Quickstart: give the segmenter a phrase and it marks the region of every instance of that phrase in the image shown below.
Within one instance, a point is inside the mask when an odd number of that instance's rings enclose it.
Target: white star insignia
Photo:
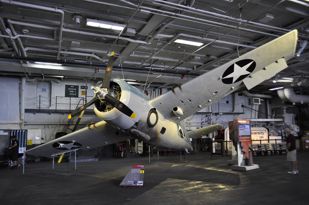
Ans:
[[[238,78],[244,75],[247,75],[251,73],[247,71],[247,69],[253,62],[253,61],[247,64],[242,67],[241,67],[235,63],[234,64],[234,72],[233,72],[230,74],[224,77],[223,79],[229,78],[233,78],[233,83],[237,81]]]

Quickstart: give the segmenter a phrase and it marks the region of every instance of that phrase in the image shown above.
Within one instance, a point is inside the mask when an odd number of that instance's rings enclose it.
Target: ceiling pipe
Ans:
[[[262,94],[254,94],[247,91],[243,91],[242,93],[246,96],[248,97],[259,98],[264,98],[271,99],[272,97],[273,96]]]
[[[0,26],[3,27],[4,31],[9,35],[2,35],[0,32],[0,37],[5,37],[10,39],[12,46],[14,50],[18,57],[20,54],[20,53],[14,40],[12,37],[12,34],[10,30],[6,28],[5,24],[2,18],[0,16]]]
[[[90,57],[96,59],[101,62],[105,63],[108,61],[107,59],[105,60],[97,55],[93,53],[78,52],[70,51],[61,51],[62,54],[67,54],[72,55],[83,56]],[[38,48],[32,47],[27,47],[26,46],[25,51],[33,51],[44,52],[55,53],[58,51],[51,49]],[[129,64],[140,65],[140,62],[125,61],[124,63]],[[158,65],[154,64],[153,66],[162,68],[166,68],[166,66]],[[155,58],[160,60],[164,60],[168,61],[170,59],[160,58]],[[136,57],[146,57],[141,55],[142,56],[133,56]],[[183,69],[189,70],[188,69],[188,68],[183,67]],[[191,62],[194,63],[196,62]]]
[[[179,37],[185,37],[192,38],[200,40],[207,41],[220,44],[224,44],[229,45],[238,46],[246,48],[252,48],[252,49],[256,48],[256,46],[252,46],[244,44],[233,42],[226,41],[217,39],[202,37],[197,36],[193,35],[185,34],[179,34]]]
[[[194,53],[193,54],[188,52],[183,51],[179,51],[167,50],[163,49],[162,51],[164,52],[176,54],[187,55],[199,57],[206,57],[206,55],[205,55]],[[153,50],[159,50],[155,48],[152,48],[154,49],[143,46],[141,46],[138,48],[142,50],[138,50],[135,52],[142,52],[140,53],[146,52],[151,54],[152,53],[148,51],[149,50],[151,49]],[[148,50],[147,51],[143,51],[142,49],[146,50]]]
[[[60,57],[60,53],[62,45],[62,36],[63,32],[64,16],[64,11],[60,9],[56,8],[49,7],[37,5],[21,2],[14,1],[10,0],[0,0],[0,2],[13,5],[24,7],[28,8],[41,10],[45,11],[54,12],[60,14],[61,18],[60,19],[60,24],[59,37],[58,50],[57,59],[59,60]]]
[[[22,42],[20,38],[18,37],[16,38],[20,48],[21,53],[23,57],[27,57],[27,54],[25,50]],[[17,33],[14,28],[12,24],[8,22],[8,26],[9,24],[10,29],[14,36],[18,35],[17,34]]]
[[[299,57],[300,57],[303,52],[307,46],[308,42],[308,40],[303,40],[305,41],[301,41],[299,50],[297,51],[296,56]]]
[[[121,2],[131,6],[127,6],[116,4],[101,1],[91,0],[85,0],[83,1],[102,5],[118,7],[118,8],[122,8],[136,11],[137,7],[141,12],[146,13],[153,14],[170,17],[176,19],[181,19],[181,20],[193,22],[208,25],[212,25],[218,23],[210,20],[206,21],[210,23],[202,22],[200,22],[206,19],[196,18],[186,15],[181,15],[177,13],[171,12],[149,7],[137,5],[129,1],[125,0],[121,0]],[[270,36],[276,37],[281,36],[275,34],[259,31],[253,29],[249,29],[242,27],[234,26],[233,29],[239,29],[244,31],[256,33],[265,35]],[[308,38],[308,36],[301,34],[299,34],[299,36],[304,38]],[[229,27],[230,27],[230,25],[226,24],[223,25]],[[186,18],[190,18],[191,19],[186,19]],[[258,24],[260,23],[254,22]]]
[[[301,104],[305,103],[309,103],[309,96],[307,95],[300,95],[296,94],[294,90],[291,88],[286,88],[282,90],[278,90],[277,93],[280,98],[285,101],[289,101],[293,103],[301,103]]]
[[[213,26],[221,27],[225,27],[237,30],[239,30],[256,33],[265,35],[270,36],[277,37],[280,35],[270,33],[247,28],[238,26],[239,25],[232,25],[224,23],[217,22],[210,20],[205,19],[187,15],[177,13],[149,7],[136,5],[131,2],[129,2],[125,0],[121,0],[121,2],[126,3],[132,6],[134,5],[135,7],[139,8],[141,12],[154,14],[164,16],[170,17],[176,19],[178,19],[191,22],[203,24]]]
[[[93,0],[84,0],[84,1],[97,4],[116,7],[121,8],[132,10],[136,10],[136,8],[131,8],[133,7],[137,7],[139,8],[141,12],[154,14],[158,15],[165,16],[175,19],[179,19],[196,23],[201,23],[207,25],[212,25],[211,23],[213,23],[217,24],[219,22],[213,22],[215,21],[208,20],[209,23],[203,22],[197,21],[200,20],[204,21],[203,20],[205,19],[190,17],[192,16],[183,15],[179,15],[181,14],[166,11],[149,7],[141,6],[135,4],[131,2],[124,0],[122,0],[120,1],[124,3],[129,5],[131,6],[125,6],[111,3]],[[262,34],[269,36],[273,36],[275,37],[280,36],[271,33],[261,32],[263,31],[258,31],[241,27],[234,27],[234,29],[240,29],[248,32],[252,32]],[[225,26],[229,26],[231,25],[225,24],[223,25]],[[165,14],[159,13],[157,12],[162,12]],[[188,17],[191,19],[184,19]],[[182,16],[183,18],[179,17]]]
[[[0,34],[0,37],[13,39],[14,40],[20,38],[29,38],[33,39],[46,40],[55,40],[55,39],[47,37],[37,36],[27,35],[21,34],[13,35],[15,36],[9,35],[4,35]]]
[[[151,1],[152,3],[171,8],[184,11],[190,13],[203,15],[209,17],[209,16],[215,18],[222,20],[226,20],[231,21],[237,23],[244,23],[248,24],[265,29],[278,30],[276,31],[284,32],[284,33],[289,31],[290,30],[286,29],[261,23],[256,22],[230,16],[213,12],[212,12],[205,10],[199,9],[192,7],[179,4],[171,2],[159,0],[154,0],[156,1]]]
[[[113,39],[117,39],[124,40],[130,42],[141,44],[151,44],[145,41],[131,39],[126,37],[123,37],[116,35],[117,36],[113,35],[103,34],[90,32],[86,31],[82,31],[78,30],[68,29],[64,28],[63,31],[65,32],[78,34],[91,36],[98,37],[104,37]]]
[[[184,37],[192,38],[205,41],[209,41],[213,43],[218,43],[232,45],[236,46],[240,46],[250,48],[256,48],[253,46],[246,45],[244,44],[234,43],[226,41],[214,39],[208,38],[198,37],[193,35],[185,34],[181,33],[183,34],[178,34],[163,46],[151,55],[150,55],[148,59],[145,60],[145,62],[147,62],[151,59],[158,54],[169,45],[174,42],[177,38]]]
[[[230,27],[230,28],[243,30],[248,32],[252,32],[262,34],[269,36],[272,36],[276,37],[280,36],[270,33],[244,28],[245,27],[232,26],[228,24],[219,23],[214,21],[204,19],[200,18],[196,18],[191,16],[180,14],[159,9],[143,6],[137,5],[131,2],[125,0],[121,0],[121,2],[122,2],[131,6],[132,7],[115,4],[100,1],[90,0],[84,0],[84,1],[97,4],[110,6],[114,6],[119,8],[123,8],[131,10],[136,10],[137,7],[140,11],[140,12],[147,13],[170,17],[174,19],[178,19],[191,22],[200,23],[213,26],[215,24],[220,24],[221,26]]]
[[[203,28],[194,28],[186,26],[173,23],[173,24],[170,25],[170,28],[176,29],[183,30],[187,31],[192,32],[192,31],[200,33],[204,35],[207,31],[207,34],[218,37],[218,38],[223,37],[236,40],[236,41],[240,42],[252,43],[253,41],[246,37],[240,36],[236,36],[229,34],[219,33],[214,31],[202,29]]]
[[[153,56],[152,59],[164,61],[173,62],[178,62],[179,60],[172,58],[161,57],[157,56]],[[150,55],[144,55],[134,54],[129,56],[132,57],[145,58],[149,58]],[[195,61],[192,61],[188,62],[188,63],[196,65],[204,65],[202,64],[204,63]]]
[[[288,100],[285,96],[283,89],[279,89],[281,90],[277,90],[278,97],[284,101],[288,101]]]
[[[41,29],[54,30],[58,28],[50,26],[49,26],[38,24],[31,23],[19,21],[8,19],[7,21],[12,24],[16,25],[27,26]]]
[[[118,37],[118,35],[112,35],[97,33],[86,31],[82,31],[78,30],[70,29],[63,28],[63,32],[74,33],[78,34],[91,36],[98,37],[102,37],[116,39],[124,40],[130,42],[141,44],[149,44],[148,42],[139,40],[132,39],[125,37]],[[20,25],[29,26],[37,28],[41,28],[53,30],[55,29],[54,27],[37,24],[25,22],[17,21],[10,20],[11,23]]]
[[[186,34],[180,33],[182,34],[178,34],[155,52],[148,57],[150,58],[148,58],[142,62],[141,66],[145,65],[143,64],[145,63],[152,59],[152,58],[158,54],[169,45],[174,42],[177,38],[182,37],[192,38],[204,41],[208,41],[211,42],[207,44],[202,47],[204,48],[212,44],[212,43],[227,44],[227,45],[240,46],[248,48],[257,48],[254,46],[252,46],[244,44],[237,43],[231,42],[226,41],[222,40],[208,38],[200,37],[192,35]],[[176,65],[178,66],[185,62],[186,61],[183,61],[179,64]],[[192,54],[198,51],[196,50],[190,55],[194,55]],[[173,66],[174,69],[177,66]],[[198,50],[200,50],[199,48]]]
[[[105,63],[109,60],[104,60],[104,59],[100,57],[95,54],[91,53],[82,53],[78,52],[64,51],[60,51],[60,53],[64,54],[80,56],[89,57],[93,58],[101,62]],[[36,48],[32,47],[28,47],[24,49],[27,51],[33,51],[46,52],[50,52],[55,53],[58,51],[50,49]]]
[[[61,51],[62,54],[74,55],[79,56],[90,57],[95,59],[101,62],[106,63],[107,63],[108,60],[107,59],[105,60],[102,58],[93,53],[85,53],[69,51]],[[55,53],[58,51],[50,49],[37,48],[31,47],[27,47],[26,46],[25,51],[31,51],[46,52]],[[134,65],[140,65],[140,62],[125,61],[124,63]],[[153,66],[155,67],[162,68],[166,68],[165,66],[154,64]],[[188,70],[188,68],[183,67],[182,69]],[[162,60],[167,60],[165,59],[159,59]]]
[[[102,68],[106,67],[106,63],[91,63],[93,64],[79,62],[67,61],[51,59],[41,58],[32,58],[30,57],[26,58],[22,57],[4,56],[0,56],[0,59],[9,60],[11,64],[14,61],[25,61],[34,62],[38,61],[41,62],[58,63],[67,66],[76,66],[73,68],[77,69],[77,74],[79,68]],[[193,72],[186,70],[175,70],[157,69],[153,67],[153,68],[150,73],[153,74],[153,73],[171,75],[179,75],[179,77],[184,77],[182,76],[191,77],[195,77],[200,75],[199,73]],[[134,67],[119,66],[115,65],[113,68],[118,71],[122,71],[123,70],[129,73],[129,72],[134,74],[138,73],[147,74],[149,73],[149,68],[145,67],[140,68]],[[13,72],[10,66],[8,66],[7,62],[0,61],[0,66],[2,63],[2,70],[6,71]],[[15,63],[16,65],[15,69],[16,68],[21,69],[20,65]],[[75,70],[70,71],[71,72]],[[157,65],[160,66],[162,65]],[[75,67],[78,66],[80,67]],[[57,72],[59,71],[58,69]]]

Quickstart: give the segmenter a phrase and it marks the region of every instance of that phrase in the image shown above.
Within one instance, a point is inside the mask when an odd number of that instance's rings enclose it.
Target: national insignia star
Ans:
[[[247,64],[242,67],[235,63],[234,64],[234,71],[230,74],[224,77],[223,79],[232,78],[233,78],[233,83],[235,83],[239,77],[250,74],[249,70],[248,72],[247,70],[253,62],[253,61]]]

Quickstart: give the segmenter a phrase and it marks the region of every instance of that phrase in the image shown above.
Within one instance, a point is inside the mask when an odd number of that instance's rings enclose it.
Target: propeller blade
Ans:
[[[136,118],[137,115],[126,105],[120,101],[108,94],[106,94],[104,99],[113,106],[120,111],[131,118]]]
[[[95,102],[97,99],[96,95],[95,97],[90,100],[90,101],[83,105],[79,107],[69,114],[68,119],[70,119],[86,109],[88,107],[95,103]]]
[[[101,87],[103,88],[107,88],[108,89],[110,85],[110,82],[112,74],[112,70],[113,64],[117,58],[117,56],[115,52],[114,51],[109,54],[109,60],[107,66],[105,70],[105,72],[102,85]]]

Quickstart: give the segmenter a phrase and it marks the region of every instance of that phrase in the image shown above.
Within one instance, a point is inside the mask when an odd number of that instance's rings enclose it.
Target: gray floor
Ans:
[[[256,157],[254,161],[262,167],[258,170],[242,173],[231,171],[227,163],[229,157],[216,156],[211,158],[206,154],[199,154],[188,156],[181,162],[178,156],[170,157],[161,157],[159,161],[155,157],[149,166],[147,158],[127,159],[110,159],[97,162],[79,163],[77,172],[73,172],[73,165],[68,163],[58,166],[55,171],[51,170],[51,163],[42,163],[28,164],[25,175],[22,175],[21,170],[0,169],[0,205],[13,204],[45,204],[144,204],[148,205],[153,204],[240,204],[260,205],[273,204],[309,204],[309,153],[299,153],[300,174],[296,176],[287,174],[288,167],[285,160],[285,156]],[[145,164],[145,187],[119,187],[120,182],[133,164]]]

